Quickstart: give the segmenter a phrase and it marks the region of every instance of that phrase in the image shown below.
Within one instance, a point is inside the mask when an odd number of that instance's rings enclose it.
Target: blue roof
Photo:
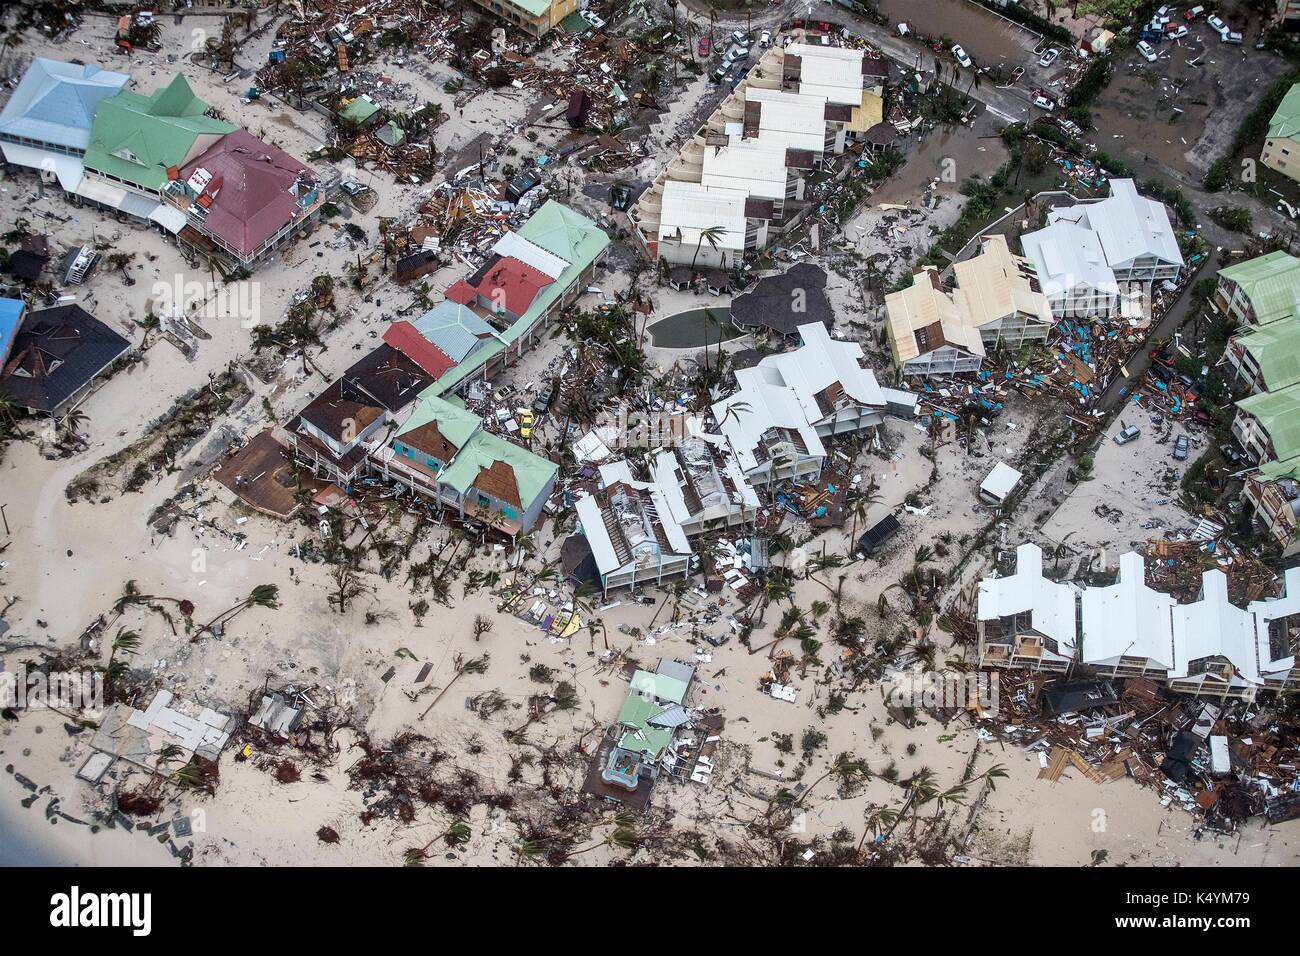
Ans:
[[[22,300],[0,297],[0,366],[7,360],[10,350],[23,321],[26,305]]]
[[[102,69],[94,65],[76,65],[45,58],[36,58],[31,63],[14,93],[0,114],[0,133],[84,151],[88,145],[91,126],[99,101],[117,93],[128,81],[128,75]]]
[[[480,341],[481,336],[494,337],[494,330],[491,325],[467,307],[445,299],[412,323],[420,334],[450,357],[455,363],[461,363]]]

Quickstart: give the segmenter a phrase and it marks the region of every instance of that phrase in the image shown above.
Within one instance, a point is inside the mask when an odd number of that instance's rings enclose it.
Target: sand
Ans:
[[[63,491],[84,469],[136,441],[170,404],[233,363],[251,362],[249,332],[236,315],[204,320],[210,334],[192,361],[163,341],[84,401],[86,444],[67,458],[45,457],[35,442],[10,443],[0,464],[0,494],[11,530],[0,596],[15,597],[3,645],[72,646],[133,580],[142,592],[193,600],[199,622],[234,604],[260,583],[278,585],[280,608],[246,611],[221,638],[175,635],[159,616],[130,608],[119,623],[139,630],[143,644],[130,660],[140,679],[207,706],[241,713],[261,687],[302,686],[350,717],[332,760],[303,768],[299,782],[278,783],[268,754],[241,763],[225,752],[215,797],[165,786],[168,805],[154,820],[189,817],[193,865],[398,864],[407,848],[437,840],[453,816],[424,807],[409,824],[384,816],[361,820],[374,795],[350,785],[348,771],[361,758],[360,733],[382,743],[407,730],[426,735],[449,757],[445,767],[472,771],[494,790],[514,793],[525,812],[553,812],[556,792],[576,800],[584,767],[577,745],[589,750],[628,692],[618,663],[631,657],[650,667],[662,657],[693,661],[699,668],[694,704],[720,707],[728,720],[710,786],[663,784],[654,793],[652,824],[711,846],[740,845],[779,787],[814,781],[843,751],[859,755],[878,775],[842,799],[828,780],[807,797],[797,837],[826,839],[843,828],[858,834],[869,806],[900,806],[904,794],[894,782],[928,766],[946,786],[958,780],[979,742],[971,730],[924,721],[911,731],[889,720],[877,685],[855,691],[837,714],[826,710],[831,686],[821,665],[793,678],[795,704],[773,700],[758,689],[771,661],[733,641],[717,649],[691,641],[684,626],[641,637],[656,609],[615,593],[592,627],[562,642],[496,609],[497,599],[485,589],[463,594],[465,577],[451,585],[452,603],[416,621],[402,568],[387,581],[368,563],[362,576],[366,589],[343,614],[331,607],[328,568],[302,560],[296,547],[318,535],[308,523],[279,523],[227,504],[211,481],[178,503],[186,515],[167,537],[151,531],[146,519],[232,444],[301,407],[327,380],[289,361],[267,383],[248,375],[253,394],[177,461],[179,473],[156,475],[141,492],[71,505]],[[1194,819],[1126,781],[1100,787],[1069,773],[1055,786],[1036,780],[1037,763],[1022,754],[978,746],[976,773],[998,763],[1008,770],[977,819],[970,863],[1087,864],[1100,849],[1110,863],[1295,864],[1297,839],[1284,828],[1250,828],[1240,840],[1192,839]],[[934,483],[924,434],[909,423],[890,421],[888,449],[850,464],[851,473],[876,476],[882,495],[867,524],[910,500],[901,532],[881,555],[842,571],[845,608],[867,618],[869,640],[909,628],[895,584],[922,543],[942,551],[934,565],[950,570],[974,535],[994,518],[976,498],[977,485],[998,458],[1015,463],[1031,446],[1045,410],[1013,400],[998,423],[969,446],[940,444]],[[41,809],[57,794],[61,809],[82,819],[105,805],[104,792],[73,777],[89,752],[87,734],[69,737],[58,714],[30,711],[0,725],[0,762],[48,789],[28,810],[19,801],[28,794],[9,773],[0,774],[0,832],[20,836],[5,861],[178,865],[171,851],[145,833],[46,823]],[[106,235],[135,254],[132,286],[104,271],[76,292],[85,306],[139,343],[144,333],[133,324],[155,298],[154,284],[196,279],[161,236],[36,193],[33,179],[0,180],[0,227],[22,215],[66,245]],[[235,119],[301,156],[326,135],[319,118],[260,103],[241,105],[239,92],[181,56],[190,21],[179,31],[165,23],[162,55],[139,54],[129,67],[138,87],[150,88],[179,66],[200,94]],[[1062,499],[1041,535],[1115,549],[1142,537],[1140,528],[1099,526],[1091,510],[1097,497],[1131,496],[1167,460],[1109,446],[1097,457],[1096,481],[1068,489],[1049,471],[1042,494]],[[325,376],[335,375],[373,345],[386,323],[412,307],[412,292],[385,282],[362,295],[338,283],[339,324],[312,360]],[[337,244],[328,225],[256,272],[260,320],[274,325],[314,274],[340,275],[361,250]],[[517,124],[547,105],[533,94],[478,93],[437,132],[440,150],[466,149],[483,130],[499,134],[501,148],[548,149],[558,134],[543,129],[531,145]],[[477,804],[466,815],[474,835],[459,849],[438,846],[429,863],[510,864],[519,858],[521,816]],[[510,744],[504,734],[526,721],[530,696],[548,688],[528,678],[535,663],[575,686],[580,705],[531,726],[526,744]],[[27,52],[81,56],[120,70],[128,64],[108,49],[101,20],[91,20],[62,46],[31,38]],[[652,154],[686,132],[715,91],[697,79],[651,131]],[[408,215],[428,192],[360,172],[379,194],[375,209],[351,215],[374,241],[377,215]],[[524,385],[564,360],[565,342],[550,338],[497,382]],[[845,330],[873,327],[852,282],[835,273],[829,288]],[[385,64],[412,96],[445,102],[442,66],[422,73]],[[1036,533],[1042,503],[1030,503],[999,531],[1008,547]],[[561,537],[548,522],[521,574],[556,565]],[[455,658],[491,655],[487,674],[465,674],[424,718],[434,692],[453,679]],[[704,304],[696,297],[655,289],[655,318]],[[657,850],[622,851],[599,845],[573,861],[650,860]],[[490,690],[502,695],[506,708],[483,720],[465,702]],[[409,546],[409,558],[420,561],[441,543],[447,530],[435,527]],[[804,579],[795,592],[800,606],[831,599],[827,584]],[[628,283],[617,271],[581,302],[597,305]],[[845,554],[847,529],[818,536],[814,548]],[[575,189],[568,200],[591,216],[604,215],[602,204]],[[427,278],[436,295],[462,273],[454,265]],[[753,639],[755,648],[769,640],[781,611],[773,607]],[[798,743],[809,728],[826,739],[802,762]],[[493,631],[475,642],[472,622],[479,613],[493,619]],[[651,361],[667,371],[683,354],[652,349]],[[240,55],[251,63],[265,55],[269,31]],[[468,562],[478,569],[500,566],[503,554],[485,553]],[[888,357],[868,338],[871,359],[885,379]],[[609,814],[580,843],[600,844]],[[795,754],[778,751],[778,735],[792,735]],[[978,556],[958,573],[967,580],[984,565]],[[836,656],[821,622],[824,663]],[[338,843],[319,842],[320,827],[336,830]],[[112,784],[136,786],[141,775],[124,774]],[[1185,521],[1171,501],[1163,521]],[[539,440],[555,440],[555,422],[547,422]],[[563,755],[544,772],[539,754]],[[423,685],[415,679],[426,662],[434,668]],[[631,261],[625,242],[612,261]],[[724,597],[724,617],[742,610]]]

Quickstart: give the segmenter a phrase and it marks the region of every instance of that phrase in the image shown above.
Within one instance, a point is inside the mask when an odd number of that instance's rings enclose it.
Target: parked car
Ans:
[[[581,18],[585,20],[596,29],[603,29],[607,22],[590,10],[584,10],[580,12]]]
[[[1016,67],[1010,75],[1007,85],[1013,85],[1021,79],[1024,75],[1025,71],[1025,67]]]
[[[1175,364],[1175,360],[1172,354],[1167,350],[1162,350],[1152,349],[1149,353],[1149,358],[1152,362],[1172,368]]]
[[[554,383],[548,383],[542,386],[537,396],[532,405],[533,412],[540,415],[546,412],[554,398]]]
[[[971,60],[964,50],[959,44],[955,44],[951,49],[953,55],[961,67],[969,68],[973,65]]]
[[[1187,36],[1190,32],[1186,25],[1179,25],[1169,24],[1165,29],[1165,34],[1168,39],[1177,40]]]
[[[706,58],[710,55],[712,47],[712,37],[706,34],[698,40],[697,50],[699,57]]]
[[[1033,105],[1039,108],[1050,112],[1056,108],[1056,102],[1041,92],[1036,92],[1033,99]]]
[[[526,440],[530,440],[534,431],[535,423],[535,417],[533,412],[529,411],[524,411],[520,414],[519,421],[519,431],[520,437]]]
[[[731,38],[737,45],[745,46],[748,42],[748,34],[743,31],[737,30],[732,33]]]
[[[1173,458],[1178,461],[1184,461],[1188,458],[1189,448],[1189,441],[1186,434],[1179,434],[1175,440],[1172,455]]]
[[[1234,44],[1239,44],[1243,43],[1243,36],[1240,32],[1231,31],[1225,34],[1221,34],[1221,40],[1223,43]]]
[[[1197,409],[1194,413],[1193,420],[1197,423],[1212,429],[1217,423],[1213,415],[1204,409]]]
[[[1230,31],[1229,27],[1221,18],[1216,15],[1212,15],[1207,18],[1207,25],[1213,30],[1222,36]]]
[[[1196,5],[1187,10],[1183,15],[1185,20],[1191,23],[1205,12],[1203,5]]]
[[[1040,67],[1049,67],[1056,60],[1060,53],[1059,49],[1054,48],[1050,48],[1044,52],[1039,61]]]
[[[1249,464],[1250,460],[1244,452],[1232,443],[1226,443],[1220,447],[1220,451],[1223,457],[1231,464],[1238,466],[1243,466]]]
[[[725,60],[724,62],[716,68],[712,75],[713,82],[721,82],[726,76],[730,67],[730,62]]]
[[[911,33],[909,25],[905,22],[900,22],[897,26],[898,33],[902,36],[907,36]]]
[[[1153,46],[1144,39],[1137,44],[1137,50],[1147,61],[1152,62],[1156,61],[1158,56]]]
[[[772,33],[768,28],[762,31],[760,38],[760,45],[764,48],[770,47],[772,44]]]
[[[729,64],[734,64],[747,58],[750,50],[746,47],[733,47],[726,55],[724,59],[724,63]]]
[[[1136,426],[1123,426],[1120,432],[1115,436],[1114,440],[1117,445],[1124,445],[1134,440],[1140,436],[1140,429]]]

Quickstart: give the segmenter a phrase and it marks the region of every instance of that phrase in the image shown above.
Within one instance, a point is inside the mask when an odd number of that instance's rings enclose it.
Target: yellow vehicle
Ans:
[[[526,440],[530,440],[532,436],[535,423],[535,415],[530,411],[525,411],[520,416],[520,436]]]

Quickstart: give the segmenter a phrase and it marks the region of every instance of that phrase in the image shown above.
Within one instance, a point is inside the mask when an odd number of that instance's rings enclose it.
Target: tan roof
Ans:
[[[953,265],[956,284],[954,298],[966,322],[977,329],[1016,313],[1023,313],[1051,323],[1052,316],[1046,297],[1031,285],[1032,268],[1027,261],[1012,255],[1004,236],[994,235],[985,240],[980,254]]]
[[[978,355],[984,355],[984,348],[977,329],[966,324],[954,300],[940,289],[938,273],[933,267],[927,267],[914,275],[912,286],[886,296],[887,330],[897,363],[903,363],[948,342]],[[922,340],[927,348],[920,348]]]

